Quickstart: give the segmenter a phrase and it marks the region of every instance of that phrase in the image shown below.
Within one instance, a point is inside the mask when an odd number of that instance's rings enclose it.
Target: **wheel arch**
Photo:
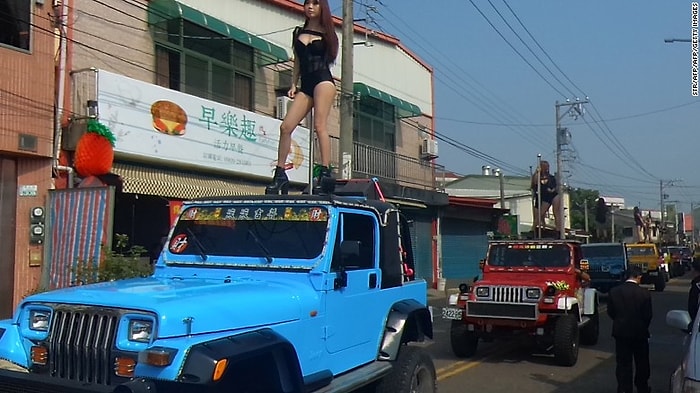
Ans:
[[[206,385],[232,383],[237,371],[237,366],[262,358],[272,359],[272,364],[266,364],[264,368],[260,368],[267,376],[279,378],[273,383],[279,383],[284,392],[295,393],[304,391],[304,383],[300,366],[295,348],[287,339],[271,329],[267,328],[201,343],[192,346],[188,351],[178,379],[183,382]],[[229,361],[221,381],[213,381],[214,370],[218,361],[225,358]]]
[[[415,342],[422,341],[427,337],[433,339],[432,319],[430,311],[425,305],[413,299],[396,302],[392,307],[388,314],[385,324],[384,334],[379,352],[378,359],[383,360],[395,360],[402,344],[409,342]]]

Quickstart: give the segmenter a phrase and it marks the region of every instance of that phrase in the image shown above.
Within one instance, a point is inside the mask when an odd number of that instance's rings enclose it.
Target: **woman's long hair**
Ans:
[[[310,1],[317,1],[321,9],[320,22],[324,31],[324,39],[326,43],[327,52],[326,53],[328,63],[333,63],[337,58],[339,47],[339,43],[328,0],[305,0],[304,4]],[[308,23],[308,18],[303,25],[306,27]]]

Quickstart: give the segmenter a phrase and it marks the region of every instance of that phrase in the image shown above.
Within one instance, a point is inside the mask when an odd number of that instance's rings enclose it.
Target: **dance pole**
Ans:
[[[538,239],[541,239],[542,235],[541,209],[541,199],[542,201],[541,194],[541,154],[538,154],[537,157],[536,178],[537,176],[537,229]]]

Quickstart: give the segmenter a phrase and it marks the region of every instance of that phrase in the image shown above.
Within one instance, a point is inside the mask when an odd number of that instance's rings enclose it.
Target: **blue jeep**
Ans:
[[[581,245],[583,258],[589,261],[589,268],[588,273],[591,278],[591,287],[598,289],[601,292],[606,293],[613,287],[624,282],[625,278],[625,273],[628,267],[628,261],[625,243],[591,243]]]
[[[33,295],[21,302],[12,319],[0,321],[0,358],[12,364],[14,370],[0,370],[0,392],[112,392],[117,393],[212,392],[348,392],[360,388],[388,392],[436,392],[435,367],[422,347],[408,344],[432,337],[432,316],[427,306],[426,281],[413,278],[413,258],[407,221],[392,204],[370,198],[342,195],[343,186],[334,195],[266,195],[186,202],[150,277],[79,286]]]

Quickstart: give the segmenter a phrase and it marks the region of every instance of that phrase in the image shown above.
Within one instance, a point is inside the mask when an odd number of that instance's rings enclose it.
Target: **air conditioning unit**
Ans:
[[[282,120],[284,119],[293,101],[293,100],[286,96],[277,96],[276,114],[276,118]],[[304,118],[303,118],[299,124],[300,126],[308,128],[311,126],[309,121],[310,117],[308,115]]]
[[[293,101],[292,99],[286,96],[279,96],[277,98],[276,115],[277,119],[283,120],[285,116],[286,116],[287,112],[291,105]]]
[[[424,138],[422,141],[420,151],[421,158],[426,159],[434,159],[438,157],[438,148],[437,141],[429,138]]]

